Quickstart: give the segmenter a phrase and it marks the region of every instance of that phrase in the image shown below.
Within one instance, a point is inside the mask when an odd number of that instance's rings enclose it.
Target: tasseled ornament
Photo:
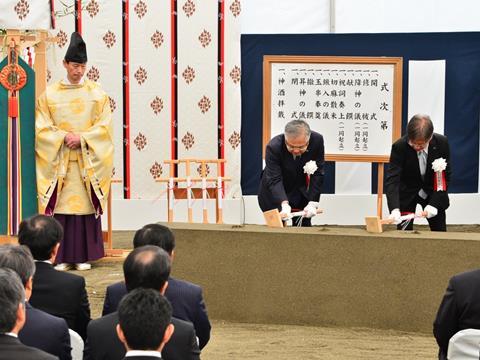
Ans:
[[[8,99],[8,117],[15,118],[19,117],[18,116],[18,99],[15,92],[12,92],[12,94]]]

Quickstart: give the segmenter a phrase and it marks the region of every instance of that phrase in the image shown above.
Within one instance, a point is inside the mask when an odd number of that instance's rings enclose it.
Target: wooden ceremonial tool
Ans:
[[[263,212],[265,220],[267,226],[272,227],[285,227],[286,225],[286,221],[294,217],[299,216],[303,216],[305,211],[301,210],[303,211],[292,212],[289,217],[285,218],[282,218],[278,209],[274,209]],[[323,209],[317,209],[317,215],[323,213]]]
[[[266,224],[269,227],[276,227],[274,228],[284,227],[283,221],[277,208],[263,212]]]
[[[386,224],[393,224],[393,219],[382,219],[381,220],[379,216],[369,216],[365,217],[366,228],[367,232],[374,233],[382,233],[383,231],[383,225]]]
[[[367,232],[376,233],[383,233],[383,224],[393,224],[395,220],[391,219],[382,219],[378,216],[368,216],[370,217],[365,217],[366,227]],[[427,216],[427,212],[424,211],[420,214],[410,213],[400,217],[400,223],[407,221],[412,221],[416,218],[423,218]]]
[[[294,218],[292,217],[302,216],[304,215],[304,211],[302,210],[303,211],[292,212],[288,218],[289,219]],[[323,213],[323,210],[321,209],[317,209],[316,212],[317,215]]]

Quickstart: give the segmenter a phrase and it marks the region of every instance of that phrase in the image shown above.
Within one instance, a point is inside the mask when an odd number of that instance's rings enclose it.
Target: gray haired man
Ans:
[[[264,211],[279,209],[283,218],[289,217],[292,209],[304,210],[305,215],[302,221],[301,226],[311,226],[311,219],[316,213],[321,193],[324,175],[324,141],[322,135],[311,130],[307,122],[300,120],[292,120],[286,124],[284,133],[273,137],[266,146],[265,159],[266,165],[263,171],[258,192],[258,200],[260,208]],[[293,218],[293,225],[299,225],[300,218]]]

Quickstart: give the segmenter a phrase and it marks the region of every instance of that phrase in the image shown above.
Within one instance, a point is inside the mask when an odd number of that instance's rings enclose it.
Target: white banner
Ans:
[[[49,30],[51,27],[51,17],[50,0],[0,0],[0,29],[12,29],[35,30]]]

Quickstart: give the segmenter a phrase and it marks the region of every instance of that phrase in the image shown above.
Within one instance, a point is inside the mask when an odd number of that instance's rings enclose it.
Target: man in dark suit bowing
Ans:
[[[30,303],[36,308],[58,317],[64,318],[70,329],[75,330],[84,340],[86,337],[86,328],[90,318],[90,307],[83,277],[73,274],[55,270],[52,264],[56,256],[63,234],[63,230],[59,222],[52,217],[41,215],[36,215],[21,222],[18,235],[19,243],[29,248],[35,260],[36,269],[33,281],[33,288]]]
[[[449,145],[446,137],[434,132],[433,123],[428,115],[417,114],[411,118],[407,126],[407,134],[395,142],[392,146],[389,165],[387,170],[385,183],[388,206],[391,212],[389,217],[398,223],[402,213],[415,213],[416,205],[420,204],[423,209],[423,216],[426,216],[432,231],[446,231],[446,216],[445,211],[449,206],[449,199],[447,189],[451,174]],[[410,231],[413,227],[413,220],[406,226],[398,225],[399,229],[404,228]]]
[[[161,359],[161,352],[175,330],[171,323],[172,309],[169,301],[156,290],[139,288],[132,291],[124,297],[120,304],[118,312],[119,323],[116,328],[118,337],[124,345],[127,351],[124,360]]]
[[[0,307],[1,311],[0,322],[0,360],[10,360],[14,359],[29,360],[53,360],[58,358],[43,351],[23,344],[18,340],[18,334],[24,325],[26,316],[25,311],[25,292],[20,278],[17,273],[10,269],[6,268],[0,268]]]
[[[202,288],[195,284],[182,280],[169,277],[165,296],[171,303],[174,317],[183,320],[193,323],[196,334],[199,340],[199,346],[201,350],[209,341],[211,328],[202,292]],[[158,224],[148,224],[136,232],[133,241],[133,247],[135,248],[146,245],[152,245],[160,247],[168,253],[172,262],[175,256],[175,238],[173,233],[168,227]],[[121,298],[128,292],[124,282],[118,282],[107,287],[102,316],[116,311]]]
[[[302,226],[311,226],[311,218],[316,214],[324,176],[324,141],[321,134],[311,131],[307,122],[300,120],[294,120],[286,123],[284,134],[278,135],[271,139],[266,148],[265,159],[266,164],[262,176],[258,193],[258,202],[263,212],[277,208],[281,211],[280,215],[285,218],[290,216],[292,208],[304,210],[305,214],[302,221]],[[297,225],[301,218],[293,218],[293,225]]]
[[[156,246],[145,246],[134,249],[127,257],[123,265],[124,276],[127,290],[131,291],[138,288],[146,288],[155,290],[163,295],[168,285],[168,279],[170,272],[170,258],[164,250]],[[122,359],[125,354],[125,349],[117,336],[116,329],[118,322],[118,313],[114,312],[99,319],[91,320],[87,330],[88,335],[84,351],[84,360],[113,360]],[[193,324],[172,317],[172,323],[175,329],[171,338],[162,351],[162,358],[169,360],[198,360],[200,354]]]
[[[70,334],[65,320],[54,316],[35,308],[29,304],[28,300],[30,299],[32,291],[32,285],[35,268],[34,260],[28,248],[22,245],[13,245],[9,244],[0,246],[0,268],[8,268],[14,271],[19,275],[25,289],[25,296],[26,320],[24,325],[18,336],[19,340],[25,345],[34,347],[56,356],[61,360],[71,360]]]

